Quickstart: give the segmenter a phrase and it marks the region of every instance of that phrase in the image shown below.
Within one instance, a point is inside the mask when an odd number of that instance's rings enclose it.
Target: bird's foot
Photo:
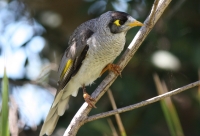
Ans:
[[[92,102],[96,100],[94,98],[90,98],[92,97],[87,93],[84,93],[83,96],[84,99],[88,104],[91,108],[96,108],[96,107]]]
[[[120,76],[121,78],[121,68],[118,66],[120,65],[112,64],[111,63],[107,65],[102,71],[100,75],[100,76],[105,72],[108,70],[114,72],[115,74]]]
[[[115,73],[115,74],[120,76],[121,78],[121,69],[119,65],[113,64],[111,64],[109,65],[110,69],[109,70]]]
[[[86,91],[86,89],[84,85],[83,87],[83,97],[85,101],[85,103],[86,101],[91,108],[96,108],[95,104],[92,103],[96,100],[90,96]]]

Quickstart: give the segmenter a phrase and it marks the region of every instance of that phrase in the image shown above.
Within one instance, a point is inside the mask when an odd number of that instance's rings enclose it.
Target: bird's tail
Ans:
[[[65,99],[62,99],[63,94],[63,90],[61,91],[56,95],[55,99],[47,116],[45,120],[41,130],[40,132],[40,136],[43,136],[44,134],[49,135],[51,135],[53,132],[55,128],[58,121],[59,117],[63,115],[65,111],[66,107],[67,104],[69,100],[69,96],[64,98]]]

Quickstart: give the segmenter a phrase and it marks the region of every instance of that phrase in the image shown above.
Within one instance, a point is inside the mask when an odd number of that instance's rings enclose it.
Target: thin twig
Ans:
[[[133,40],[128,47],[128,48],[122,56],[118,64],[121,68],[122,69],[126,66],[135,53],[149,33],[152,29],[155,24],[162,14],[171,1],[172,0],[160,0],[156,9],[155,13],[151,13],[147,19],[146,19],[144,24],[145,24],[139,31],[136,35]],[[84,103],[75,115],[69,125],[64,134],[64,136],[75,136],[80,127],[85,123],[85,118],[86,120],[87,116],[91,110],[87,103]],[[101,83],[97,88],[91,95],[96,101],[96,103],[111,85],[115,80],[117,77],[118,76],[113,73],[109,73],[109,74]],[[152,23],[148,23],[148,26],[147,24],[150,20],[150,18],[152,15],[154,19]]]
[[[117,132],[111,120],[111,119],[108,118],[107,120],[110,127],[112,131],[112,136],[118,136]]]
[[[114,110],[102,113],[91,116],[86,119],[85,122],[88,122],[102,118],[103,118],[113,115],[121,113],[135,109],[141,107],[145,106],[158,101],[171,96],[179,93],[189,89],[200,85],[200,81],[197,81],[195,82],[182,87],[176,89],[161,95],[154,97],[138,103],[136,104],[135,104]]]
[[[121,118],[119,114],[115,114],[115,117],[120,131],[121,135],[122,136],[126,136],[126,132],[125,131]],[[111,90],[110,89],[107,91],[109,99],[111,103],[113,110],[117,109],[117,108],[113,95]]]

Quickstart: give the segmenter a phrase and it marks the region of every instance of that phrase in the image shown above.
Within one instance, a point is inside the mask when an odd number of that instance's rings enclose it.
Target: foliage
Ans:
[[[4,75],[2,83],[2,106],[0,120],[0,136],[8,136],[10,135],[9,130],[8,120],[9,110],[8,101],[9,103],[9,93],[8,89],[9,91],[8,84],[9,84],[8,79],[6,73],[6,67],[4,70]]]
[[[3,56],[4,48],[8,47],[13,51],[11,59],[16,66],[11,68],[15,70],[18,63],[13,52],[20,50],[20,55],[25,54],[24,62],[19,66],[23,67],[22,72],[18,71],[19,77],[14,77],[8,73],[10,80],[14,80],[13,85],[20,87],[27,83],[31,83],[38,84],[42,87],[52,91],[55,87],[56,73],[46,74],[42,68],[50,65],[50,71],[57,70],[51,64],[58,64],[62,55],[67,47],[69,37],[75,28],[83,22],[89,19],[96,17],[106,10],[118,10],[122,9],[130,14],[142,23],[148,15],[150,11],[153,1],[141,0],[124,0],[124,3],[114,0],[101,0],[97,1],[93,0],[75,1],[32,1],[28,0],[14,1],[8,1],[8,9],[12,11],[4,21],[5,24],[1,25],[4,29],[0,31],[3,38],[3,32],[9,32],[5,29],[17,22],[27,22],[21,26],[32,26],[32,34],[28,39],[16,46],[12,46],[16,42],[11,42],[14,38],[14,32],[6,38],[0,39],[0,55]],[[200,41],[199,37],[200,23],[199,1],[188,1],[182,0],[182,4],[180,1],[173,1],[156,25],[134,57],[122,73],[122,78],[117,79],[111,88],[118,107],[126,106],[152,97],[157,95],[156,88],[153,81],[152,75],[155,71],[166,83],[167,87],[171,90],[198,80],[198,70],[200,66]],[[120,115],[128,136],[136,135],[141,136],[169,136],[170,134],[159,102],[133,111],[131,111]],[[183,131],[186,136],[196,136],[200,135],[200,127],[199,106],[196,88],[178,95],[171,98],[177,111]],[[69,104],[69,108],[66,112],[64,116],[60,118],[56,131],[59,136],[68,125],[72,118],[83,102],[81,90],[76,98],[72,97]],[[86,135],[111,135],[111,131],[105,118],[103,119],[88,123],[82,126],[77,136]],[[169,53],[179,61],[180,65],[177,69],[164,69],[159,67],[153,63],[152,58],[157,51],[165,51]],[[92,109],[91,115],[112,109],[106,94],[96,105],[97,109]],[[38,135],[40,129],[41,123],[36,131],[27,130],[32,126],[25,127],[26,129],[19,134],[25,136]],[[86,88],[89,94],[95,89],[105,76],[105,74],[92,85]],[[126,48],[139,28],[135,28],[127,33],[127,42]],[[43,44],[35,43],[30,47],[30,43],[38,38],[43,41]],[[45,79],[41,81],[40,75],[40,71],[45,75]],[[116,128],[117,128],[114,117],[110,117]],[[40,99],[46,100],[45,96],[41,95]],[[36,111],[44,105],[41,104]],[[30,106],[36,104],[33,101]],[[12,14],[16,18],[11,18]],[[169,65],[175,65],[173,62]],[[2,13],[3,7],[0,11]]]

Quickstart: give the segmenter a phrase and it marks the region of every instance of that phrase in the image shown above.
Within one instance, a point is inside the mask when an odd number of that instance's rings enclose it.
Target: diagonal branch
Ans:
[[[152,29],[155,24],[162,14],[171,1],[172,0],[155,0],[154,7],[152,10],[150,14],[147,19],[146,19],[144,24],[145,24],[139,31],[136,35],[131,43],[128,47],[128,48],[122,56],[118,64],[121,68],[122,69],[126,66],[135,53],[149,33]],[[65,132],[64,135],[65,136],[75,136],[79,128],[84,124],[88,114],[91,110],[87,103],[84,103],[75,115]],[[115,80],[117,77],[118,76],[113,73],[109,73],[109,74],[101,83],[93,93],[92,92],[92,97],[95,98],[96,102],[98,101]],[[153,10],[153,9],[157,9],[155,10]]]
[[[114,110],[98,114],[88,117],[85,121],[85,123],[88,122],[102,118],[103,118],[113,115],[121,113],[135,109],[145,106],[158,101],[171,96],[179,93],[194,87],[199,86],[200,86],[200,81],[197,81],[195,82],[182,87],[176,89],[158,96],[154,97],[144,101],[140,102],[139,103],[128,106]]]

